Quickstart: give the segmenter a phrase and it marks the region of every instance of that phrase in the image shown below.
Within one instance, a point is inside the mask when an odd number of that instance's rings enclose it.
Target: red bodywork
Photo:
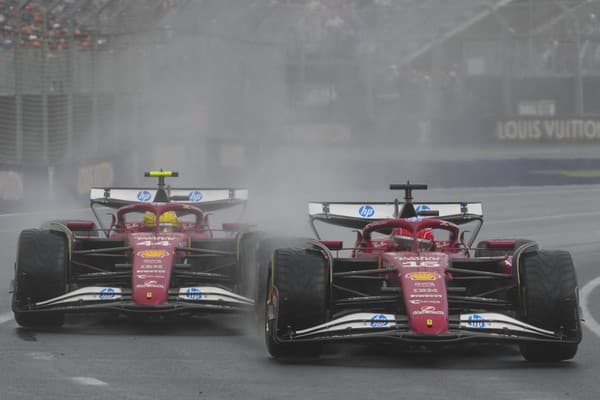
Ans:
[[[447,283],[453,276],[447,271],[451,258],[468,256],[458,242],[460,228],[451,222],[434,219],[411,220],[403,219],[394,219],[374,222],[366,226],[357,239],[355,257],[360,258],[379,258],[381,268],[389,268],[394,271],[386,274],[386,279],[394,285],[401,288],[410,330],[414,333],[427,334],[440,334],[448,331],[448,314]],[[372,239],[372,232],[393,232],[400,229],[412,237],[410,249],[400,249],[392,238]],[[449,240],[431,240],[431,248],[424,250],[419,248],[419,239],[424,236],[423,232],[430,232],[431,229],[441,229],[449,232]]]
[[[117,220],[111,238],[126,240],[125,244],[131,247],[132,271],[132,301],[137,304],[150,306],[163,304],[167,302],[171,276],[175,264],[186,252],[176,248],[188,248],[191,238],[212,238],[212,233],[208,227],[207,216],[198,208],[182,204],[170,203],[150,204],[142,203],[122,207],[117,214]],[[162,232],[158,223],[152,228],[146,227],[143,222],[126,222],[126,215],[130,213],[149,212],[154,213],[158,222],[160,215],[168,211],[173,211],[179,214],[193,214],[196,218],[196,222],[179,222],[168,232]]]

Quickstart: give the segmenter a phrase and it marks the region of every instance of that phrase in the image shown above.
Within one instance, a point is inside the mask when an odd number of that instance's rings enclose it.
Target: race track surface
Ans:
[[[574,361],[555,364],[531,364],[523,361],[515,346],[466,347],[442,353],[405,353],[388,347],[332,345],[321,359],[298,362],[278,362],[269,358],[260,337],[244,318],[209,316],[190,321],[138,323],[106,316],[72,317],[64,328],[51,331],[36,331],[19,328],[10,315],[9,283],[12,278],[16,238],[22,228],[35,226],[49,215],[0,215],[0,256],[3,261],[0,276],[0,400],[29,399],[316,399],[498,399],[546,399],[598,399],[598,380],[600,365],[600,289],[594,289],[600,282],[600,266],[600,185],[435,190],[417,196],[419,200],[483,200],[486,223],[479,238],[519,237],[539,240],[543,248],[561,248],[573,252],[587,318],[583,342]],[[81,217],[84,211],[62,211],[53,217]],[[380,191],[363,198],[383,200],[390,197],[389,192]],[[303,208],[298,211],[299,226],[306,221]]]

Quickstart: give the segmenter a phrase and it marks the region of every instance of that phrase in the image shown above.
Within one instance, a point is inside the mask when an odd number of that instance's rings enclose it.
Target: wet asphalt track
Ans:
[[[254,336],[243,318],[210,316],[196,320],[171,323],[139,324],[107,317],[71,318],[64,328],[54,331],[35,331],[19,328],[10,317],[8,288],[12,273],[16,238],[20,229],[36,225],[44,216],[0,216],[0,256],[3,261],[0,278],[0,399],[259,399],[465,399],[597,399],[600,391],[600,338],[586,327],[578,355],[574,361],[547,365],[535,365],[524,362],[515,347],[470,347],[440,354],[407,354],[388,348],[360,346],[331,347],[322,359],[291,363],[274,361],[268,357],[261,339]],[[451,190],[433,190],[418,197],[430,200],[483,200],[486,222],[479,238],[504,237],[536,238],[544,248],[561,248],[572,251],[581,287],[600,274],[600,186],[562,186],[557,187],[469,189],[465,191]],[[600,289],[590,291],[589,303],[592,315],[600,321]],[[369,199],[390,199],[389,191],[370,194]],[[304,226],[305,216],[298,212],[298,226]],[[78,215],[64,212],[61,216]]]

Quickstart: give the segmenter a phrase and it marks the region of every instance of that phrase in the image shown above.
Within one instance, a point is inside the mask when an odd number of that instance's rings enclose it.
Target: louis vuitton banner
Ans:
[[[506,142],[600,142],[600,120],[592,119],[522,119],[516,120],[497,121],[496,125],[495,133],[497,141]]]

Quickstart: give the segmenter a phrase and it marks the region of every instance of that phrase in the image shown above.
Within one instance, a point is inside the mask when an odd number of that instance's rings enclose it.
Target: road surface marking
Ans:
[[[9,312],[10,313],[6,313],[0,314],[0,324],[4,324],[5,323],[13,320],[13,314]]]
[[[70,377],[69,379],[75,382],[83,385],[98,386],[108,386],[108,383],[92,377]]]
[[[32,352],[27,354],[31,357],[36,360],[51,361],[56,359],[56,357],[54,354],[47,352]]]
[[[600,337],[600,324],[592,315],[589,308],[588,303],[591,294],[594,289],[600,286],[600,276],[588,282],[580,291],[580,304],[582,312],[582,317],[585,321],[584,325],[590,330],[597,336]]]

